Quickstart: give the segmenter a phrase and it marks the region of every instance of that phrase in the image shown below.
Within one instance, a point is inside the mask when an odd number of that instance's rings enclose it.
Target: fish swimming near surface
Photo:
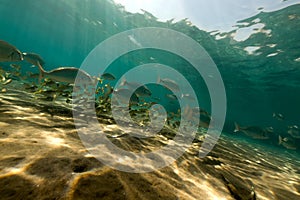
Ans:
[[[296,150],[297,148],[295,141],[291,138],[287,137],[284,138],[279,135],[279,145],[281,145],[288,149],[292,150]]]
[[[0,40],[0,62],[10,62],[21,61],[23,60],[23,56],[21,52],[17,48],[10,44],[2,40]]]
[[[62,82],[71,83],[72,85],[75,81],[77,76],[80,76],[81,79],[84,79],[84,81],[93,81],[92,77],[87,73],[84,71],[74,67],[63,67],[57,68],[53,70],[49,71],[45,71],[39,62],[37,62],[37,66],[38,66],[40,72],[39,81],[44,77],[47,77],[55,81]]]
[[[40,65],[43,66],[44,66],[45,63],[42,57],[39,55],[35,53],[23,53],[23,58],[28,62],[36,66],[38,66],[38,61]]]
[[[269,138],[268,134],[269,132],[262,128],[256,126],[240,127],[235,121],[235,128],[234,132],[242,132],[249,137],[250,137],[254,139],[259,139],[263,140],[265,139],[269,139]]]

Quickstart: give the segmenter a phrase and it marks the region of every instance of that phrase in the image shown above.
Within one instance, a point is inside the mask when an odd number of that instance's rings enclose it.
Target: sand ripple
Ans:
[[[214,149],[207,157],[200,159],[197,154],[201,145],[201,140],[194,141],[193,145],[172,165],[150,173],[134,174],[117,171],[107,167],[91,156],[82,144],[74,127],[70,109],[65,105],[58,103],[47,103],[37,102],[31,95],[20,91],[11,89],[0,96],[0,199],[157,199],[269,199],[300,199],[300,161],[297,155],[272,149],[258,145],[254,145],[223,135]],[[104,132],[113,143],[128,151],[141,151],[148,152],[165,145],[170,138],[172,130],[165,129],[162,134],[152,138],[144,139],[138,139],[130,136],[130,130],[122,130],[112,123],[111,119],[103,116],[100,120]],[[112,156],[111,159],[117,159]]]

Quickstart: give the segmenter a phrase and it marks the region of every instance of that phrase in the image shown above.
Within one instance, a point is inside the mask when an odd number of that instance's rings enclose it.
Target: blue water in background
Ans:
[[[139,27],[160,27],[169,28],[186,34],[201,44],[211,56],[220,70],[226,89],[228,104],[225,131],[233,131],[233,122],[237,121],[243,125],[273,126],[279,132],[285,134],[287,125],[300,125],[300,60],[300,39],[299,35],[300,19],[300,5],[295,5],[276,11],[268,13],[262,12],[255,16],[240,22],[248,22],[250,26],[255,24],[254,19],[259,18],[261,23],[265,24],[264,30],[271,30],[271,36],[261,32],[251,35],[247,40],[239,42],[234,41],[228,36],[237,30],[227,33],[215,33],[221,36],[227,35],[227,37],[217,40],[213,34],[189,24],[187,20],[176,22],[161,22],[148,14],[134,14],[126,12],[123,7],[108,0],[71,1],[67,0],[56,1],[48,0],[39,1],[35,0],[1,0],[0,5],[0,38],[14,45],[23,52],[35,52],[41,55],[46,63],[44,67],[48,70],[61,66],[72,66],[79,67],[90,51],[102,41],[117,33]],[[210,98],[206,87],[201,77],[195,76],[192,68],[186,61],[167,52],[149,49],[142,52],[132,52],[125,56],[118,58],[109,68],[118,78],[134,66],[144,63],[151,62],[150,57],[154,57],[157,62],[172,66],[183,74],[191,83],[197,94],[202,107],[210,112]],[[261,48],[251,55],[243,49],[250,46],[260,46]],[[271,117],[273,112],[285,115],[285,121],[279,121]],[[24,63],[23,70],[33,71],[37,70]],[[267,56],[275,52],[280,52],[275,56]],[[238,28],[243,28],[242,24],[237,22]],[[273,49],[268,44],[277,44]],[[291,20],[292,14],[297,16]]]

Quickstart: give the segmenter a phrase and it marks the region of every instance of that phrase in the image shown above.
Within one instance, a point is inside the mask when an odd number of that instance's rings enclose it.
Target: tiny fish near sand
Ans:
[[[23,56],[21,52],[17,48],[10,44],[2,40],[0,40],[0,62],[8,62],[21,61],[23,60]]]

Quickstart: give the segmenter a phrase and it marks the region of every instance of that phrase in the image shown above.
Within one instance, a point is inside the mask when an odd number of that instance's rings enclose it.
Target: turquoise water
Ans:
[[[275,11],[261,12],[249,18],[238,20],[232,30],[227,33],[221,30],[209,31],[194,25],[189,19],[161,21],[150,13],[129,13],[123,6],[116,4],[111,0],[0,0],[0,39],[14,45],[22,52],[33,52],[39,54],[45,61],[44,69],[48,71],[61,67],[80,67],[91,51],[100,43],[119,33],[137,28],[153,27],[170,29],[182,33],[191,38],[204,48],[217,66],[225,86],[227,101],[227,110],[225,124],[220,138],[212,152],[205,159],[196,156],[208,128],[212,110],[212,102],[205,80],[186,59],[168,51],[152,48],[130,51],[114,60],[105,71],[115,76],[116,80],[101,80],[98,84],[96,99],[96,113],[104,133],[116,144],[129,151],[149,151],[167,144],[174,136],[174,129],[178,130],[180,118],[180,105],[170,89],[154,83],[146,85],[151,92],[151,96],[139,97],[139,103],[132,106],[130,112],[132,118],[143,127],[149,122],[148,111],[153,102],[163,105],[167,112],[166,129],[155,139],[144,140],[127,136],[137,130],[132,127],[117,127],[110,111],[111,102],[109,93],[108,98],[104,98],[109,89],[114,86],[125,73],[139,65],[157,63],[172,67],[188,80],[197,96],[201,110],[199,130],[190,150],[168,168],[145,175],[126,174],[106,168],[95,159],[91,158],[81,143],[74,127],[71,108],[73,85],[54,81],[48,78],[39,81],[39,69],[26,62],[0,62],[0,199],[52,199],[94,199],[107,196],[112,199],[195,199],[204,194],[205,199],[257,199],[297,199],[300,195],[299,175],[300,131],[300,4],[291,5]],[[236,40],[235,35],[247,30],[252,30],[252,34],[243,40]],[[108,54],[122,48],[122,43],[107,47]],[[154,72],[162,77],[168,73],[157,67]],[[148,78],[151,74],[142,71],[138,76],[142,80]],[[235,122],[241,126],[240,132],[234,132]],[[128,162],[129,167],[139,167],[138,162]],[[119,160],[119,158],[108,153],[108,160]],[[97,71],[101,64],[94,66],[96,76],[100,77]],[[176,38],[169,39],[176,45]],[[136,101],[135,97],[131,95],[131,101]],[[144,192],[139,183],[146,188]],[[193,50],[185,49],[193,54]],[[94,184],[102,186],[96,188]],[[177,191],[174,196],[173,189]]]
[[[1,39],[16,45],[23,52],[36,52],[42,56],[46,63],[45,68],[49,70],[61,66],[72,66],[79,67],[87,55],[97,44],[115,34],[138,27],[166,27],[186,34],[201,44],[213,59],[221,73],[225,85],[228,101],[226,129],[233,129],[233,122],[237,121],[243,125],[272,126],[282,132],[286,131],[288,125],[299,125],[300,98],[299,87],[299,38],[298,34],[299,18],[299,5],[295,5],[276,11],[268,13],[262,12],[255,16],[238,22],[236,30],[226,33],[215,32],[211,33],[189,24],[187,20],[176,22],[159,22],[155,17],[141,14],[133,14],[126,12],[120,5],[116,6],[110,1],[99,1],[77,2],[61,1],[57,2],[47,1],[41,2],[32,0],[28,1],[18,1],[17,7],[15,1],[1,1]],[[154,57],[157,62],[171,66],[178,70],[190,80],[202,103],[201,107],[210,110],[210,101],[206,86],[200,77],[195,77],[192,71],[183,60],[166,52],[155,50],[145,50],[141,52],[133,52],[116,60],[110,67],[112,73],[119,77],[135,65],[149,62],[149,57]],[[231,35],[241,29],[252,26],[259,23],[266,24],[261,31],[252,35],[244,41],[239,42],[232,39]],[[283,114],[285,120],[281,122],[271,117],[274,112]],[[261,47],[250,55],[244,48],[253,47]],[[24,63],[23,71],[34,70]],[[268,55],[277,52],[277,55],[268,57]],[[260,22],[253,22],[254,19],[260,19]],[[215,36],[225,37],[217,40]]]
[[[300,19],[300,5],[296,4],[276,11],[268,12],[262,12],[252,17],[236,22],[236,28],[229,32],[201,30],[186,19],[175,22],[162,22],[149,13],[140,14],[127,12],[124,7],[115,4],[109,0],[72,1],[66,0],[55,1],[51,0],[1,0],[0,5],[0,39],[9,42],[23,52],[35,52],[42,56],[45,61],[44,69],[50,70],[63,66],[70,66],[79,68],[86,57],[95,46],[114,35],[133,28],[153,27],[168,28],[185,34],[193,39],[203,46],[217,66],[224,82],[227,98],[227,111],[224,129],[225,135],[255,145],[265,145],[268,150],[288,152],[294,155],[299,155],[300,149],[300,138],[292,137],[288,132],[290,126],[300,127],[300,39],[299,35]],[[169,52],[155,49],[146,49],[130,52],[116,59],[107,70],[117,78],[117,80],[104,82],[113,85],[122,75],[135,66],[154,62],[171,66],[182,74],[191,84],[198,98],[201,107],[209,113],[211,112],[211,101],[207,87],[203,80],[186,60]],[[273,127],[273,131],[268,140],[260,140],[243,133],[233,133],[235,121],[243,127],[250,126],[257,126],[261,128]],[[17,63],[21,68],[21,74],[16,75],[13,79],[29,83],[33,82],[32,93],[36,92],[39,85],[36,77],[19,78],[29,72],[38,73],[38,69],[23,61]],[[153,84],[148,86],[170,113],[178,110],[179,106],[177,101],[164,100],[165,94],[172,92]],[[235,33],[249,27],[254,27],[260,24],[264,24],[263,28],[257,30],[243,41],[237,41],[233,39]],[[279,136],[290,139],[295,147],[291,149],[278,144]],[[0,64],[3,70],[12,71],[10,63],[4,62]],[[273,113],[283,114],[284,120],[274,118]],[[67,90],[66,96],[70,97],[71,90]],[[145,100],[151,102],[151,97]],[[47,83],[43,82],[46,88]],[[251,52],[251,48],[256,50]],[[298,132],[300,128],[295,128]]]
[[[234,129],[233,122],[237,121],[244,126],[253,125],[264,127],[273,126],[278,133],[285,135],[289,125],[299,125],[300,99],[299,78],[300,74],[299,49],[299,5],[293,5],[277,11],[267,13],[262,12],[250,18],[237,22],[236,29],[228,33],[219,31],[209,32],[199,29],[185,20],[174,22],[160,22],[155,17],[148,14],[132,14],[125,11],[123,7],[108,1],[57,1],[59,2],[31,0],[27,1],[2,1],[0,6],[1,12],[1,39],[11,43],[23,52],[36,52],[42,56],[46,63],[45,68],[49,70],[61,66],[72,66],[79,67],[87,55],[97,44],[113,35],[123,31],[141,27],[163,27],[172,29],[186,34],[201,44],[209,54],[217,65],[225,84],[228,104],[225,128],[229,132]],[[108,69],[118,78],[134,66],[144,63],[151,62],[149,58],[155,58],[156,62],[172,66],[183,74],[191,83],[201,102],[201,107],[210,112],[210,98],[205,84],[201,78],[194,75],[192,70],[185,61],[169,53],[151,49],[138,52],[132,52],[117,59]],[[265,25],[262,29],[244,41],[235,41],[230,35],[244,28],[250,27],[258,23]],[[39,71],[24,62],[21,67],[23,71]],[[272,113],[281,113],[285,118],[282,122],[272,118]],[[248,47],[260,47],[256,51],[250,54],[244,49]],[[216,36],[222,36],[223,39],[216,39]],[[271,54],[278,52],[275,56]],[[260,19],[259,22],[253,19]]]

